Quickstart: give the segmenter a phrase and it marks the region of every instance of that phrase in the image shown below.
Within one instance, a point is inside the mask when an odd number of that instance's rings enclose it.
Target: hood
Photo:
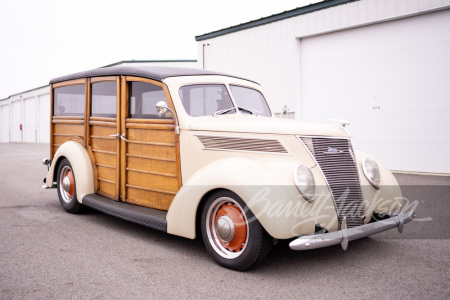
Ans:
[[[215,117],[205,117],[193,118],[188,129],[195,131],[235,132],[243,133],[292,134],[301,135],[324,136],[348,137],[348,134],[341,128],[335,125],[312,122],[301,121],[297,120],[262,117],[248,116],[240,114],[234,115],[226,115]]]

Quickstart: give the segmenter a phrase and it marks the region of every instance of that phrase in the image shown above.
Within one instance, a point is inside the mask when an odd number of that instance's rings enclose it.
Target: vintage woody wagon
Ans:
[[[60,202],[67,212],[76,213],[85,206],[155,229],[191,239],[201,235],[208,251],[218,264],[236,270],[245,270],[264,258],[277,240],[290,240],[290,249],[303,250],[339,244],[346,250],[349,241],[397,227],[399,231],[414,217],[414,211],[402,212],[402,193],[392,173],[373,157],[354,150],[349,135],[343,127],[276,118],[258,83],[237,77],[203,70],[159,67],[108,67],[51,79],[51,130],[50,157],[43,161],[49,168],[44,188],[56,187]]]

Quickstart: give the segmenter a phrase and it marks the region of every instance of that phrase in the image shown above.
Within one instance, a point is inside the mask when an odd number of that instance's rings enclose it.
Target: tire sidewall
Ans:
[[[68,159],[64,158],[59,164],[58,166],[57,175],[57,191],[59,199],[60,202],[62,207],[68,212],[73,213],[77,213],[80,209],[80,204],[78,201],[77,197],[76,180],[75,173]],[[74,194],[70,202],[68,203],[64,201],[60,191],[61,187],[60,177],[62,169],[66,166],[68,166],[72,172],[74,180]]]
[[[267,234],[264,229],[242,199],[234,193],[226,190],[214,193],[207,199],[202,209],[201,224],[202,238],[209,253],[217,264],[235,270],[242,271],[249,268],[261,258],[261,250],[265,245],[262,244],[267,242],[263,237]],[[207,229],[208,223],[207,219],[208,210],[215,200],[222,197],[227,197],[236,201],[242,208],[247,220],[251,220],[248,224],[248,237],[247,244],[242,254],[234,258],[226,258],[217,253],[213,246],[212,246],[208,236]]]

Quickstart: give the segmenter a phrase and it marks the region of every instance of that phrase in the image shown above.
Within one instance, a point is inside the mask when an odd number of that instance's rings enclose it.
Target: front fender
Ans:
[[[361,151],[355,151],[359,170],[361,175],[360,177],[365,204],[366,216],[370,220],[372,212],[381,213],[398,210],[402,204],[404,206],[404,199],[402,195],[401,189],[396,179],[391,171],[381,162],[374,157]],[[365,176],[362,167],[362,161],[365,157],[369,157],[376,161],[379,167],[381,180],[380,185],[380,189],[373,188]]]
[[[58,161],[62,158],[67,158],[72,166],[75,175],[77,195],[78,202],[82,203],[82,199],[85,195],[95,193],[94,180],[94,174],[89,156],[86,149],[79,143],[74,141],[68,141],[61,145],[54,156],[46,178],[46,182],[47,186],[52,187],[57,170]]]
[[[196,216],[202,199],[207,193],[215,189],[226,189],[238,194],[255,215],[260,223],[271,236],[280,239],[286,239],[301,234],[301,232],[292,232],[298,223],[298,219],[295,214],[289,213],[275,216],[269,211],[281,205],[285,209],[286,203],[303,202],[308,205],[299,195],[294,185],[280,185],[276,177],[267,169],[256,161],[243,158],[233,158],[225,158],[211,163],[194,173],[178,192],[169,209],[167,216],[167,231],[172,234],[183,236],[192,239],[196,237]],[[307,232],[314,231],[314,221],[306,222],[301,226]]]

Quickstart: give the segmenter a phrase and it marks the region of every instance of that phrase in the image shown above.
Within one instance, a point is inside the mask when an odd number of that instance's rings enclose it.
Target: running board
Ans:
[[[167,223],[166,218],[167,212],[165,211],[139,206],[123,202],[118,202],[96,194],[90,194],[83,197],[82,204],[107,214],[129,221],[154,229],[167,232]]]

